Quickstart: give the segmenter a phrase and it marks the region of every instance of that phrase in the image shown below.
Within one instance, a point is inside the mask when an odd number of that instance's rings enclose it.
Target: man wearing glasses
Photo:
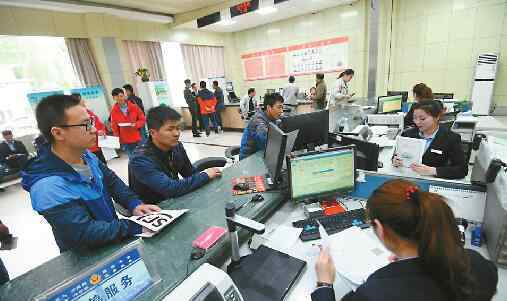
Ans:
[[[157,203],[166,199],[183,195],[197,189],[213,179],[221,175],[220,171],[216,168],[211,168],[199,173],[192,165],[183,146],[179,141],[181,130],[181,115],[172,108],[165,106],[159,106],[150,109],[147,115],[149,138],[135,150],[133,155],[129,161],[129,186],[148,203]]]
[[[30,192],[32,207],[48,221],[52,228],[56,242],[62,252],[73,249],[90,248],[121,240],[148,231],[140,226],[128,220],[119,220],[115,212],[111,198],[130,210],[136,216],[161,210],[156,206],[143,204],[139,197],[128,189],[118,176],[86,149],[96,142],[96,130],[85,108],[79,105],[79,101],[72,96],[62,95],[53,95],[42,100],[36,108],[36,117],[39,129],[49,143],[40,147],[37,157],[28,162],[22,174],[23,188]]]

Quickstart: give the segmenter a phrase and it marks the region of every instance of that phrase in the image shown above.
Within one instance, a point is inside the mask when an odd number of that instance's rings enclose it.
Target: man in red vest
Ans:
[[[144,127],[145,123],[145,116],[139,107],[134,103],[127,101],[123,90],[119,88],[115,88],[112,92],[113,98],[116,102],[111,111],[111,127],[114,135],[119,137],[122,150],[126,152],[130,159],[130,157],[136,147],[141,141],[140,129]]]

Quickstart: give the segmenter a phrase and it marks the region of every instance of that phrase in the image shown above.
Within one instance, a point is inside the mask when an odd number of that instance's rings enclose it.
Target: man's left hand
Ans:
[[[417,164],[415,163],[410,166],[411,170],[412,170],[420,175],[427,176],[436,176],[436,168],[434,167],[427,166],[423,164]]]
[[[139,204],[132,212],[132,214],[136,216],[141,216],[146,214],[158,212],[161,210],[160,207],[156,206],[157,205],[143,204]]]

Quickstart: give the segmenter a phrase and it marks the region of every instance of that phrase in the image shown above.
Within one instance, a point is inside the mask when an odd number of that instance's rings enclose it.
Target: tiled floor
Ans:
[[[51,229],[43,217],[32,210],[28,193],[19,184],[7,188],[5,192],[0,192],[0,220],[9,227],[12,234],[18,237],[18,245],[17,249],[9,251],[0,251],[0,256],[9,272],[11,278],[16,277],[53,258],[59,255],[59,251],[54,239]],[[241,132],[228,132],[217,135],[213,133],[208,137],[198,138],[193,138],[190,131],[185,131],[182,135],[181,140],[184,144],[189,158],[193,162],[205,157],[213,157],[211,156],[223,157],[226,146],[239,145],[241,137]],[[115,171],[126,183],[128,175],[127,157],[123,156],[109,162],[109,167]]]

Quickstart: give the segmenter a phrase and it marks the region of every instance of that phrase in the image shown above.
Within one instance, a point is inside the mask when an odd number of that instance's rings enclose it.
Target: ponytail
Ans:
[[[469,259],[460,243],[458,230],[453,213],[440,195],[427,192],[421,192],[414,183],[404,180],[393,180],[385,183],[375,191],[369,199],[367,205],[368,213],[371,220],[377,219],[386,227],[390,228],[400,239],[415,242],[418,249],[419,259],[423,269],[448,296],[449,300],[465,300],[471,295],[472,289]]]
[[[346,69],[342,72],[341,72],[338,78],[341,78],[345,75],[354,75],[354,70],[352,69]]]

